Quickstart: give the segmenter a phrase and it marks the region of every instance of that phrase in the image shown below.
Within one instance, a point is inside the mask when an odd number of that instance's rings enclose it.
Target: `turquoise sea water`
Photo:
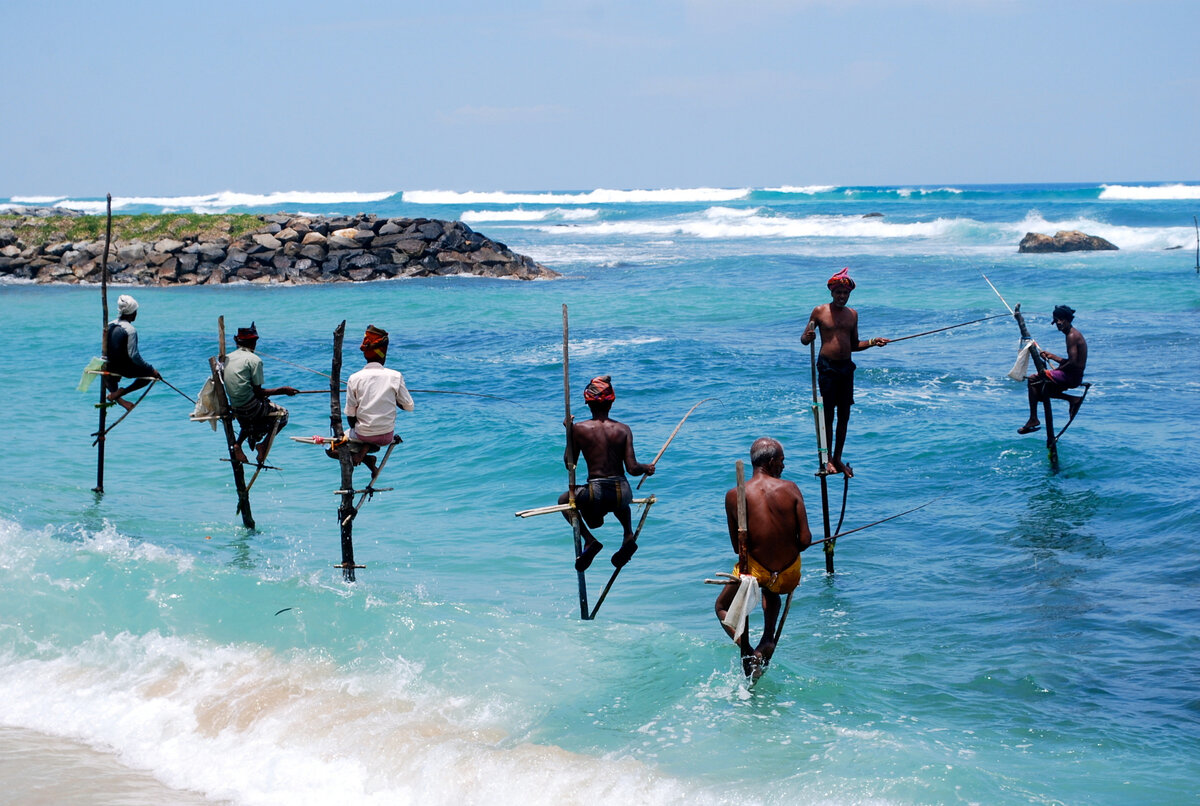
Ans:
[[[390,361],[415,388],[484,392],[516,403],[426,394],[397,423],[404,440],[385,471],[387,485],[354,522],[358,582],[342,582],[336,516],[338,467],[314,447],[283,441],[252,493],[257,532],[241,529],[221,435],[187,419],[192,405],[161,385],[110,435],[104,496],[95,497],[94,394],[73,391],[100,338],[99,289],[0,285],[9,369],[1,380],[9,445],[0,478],[0,775],[20,747],[47,784],[74,783],[95,802],[335,803],[601,803],[1189,803],[1200,786],[1200,603],[1197,580],[1200,279],[1195,269],[1197,185],[704,189],[650,192],[422,193],[133,200],[116,211],[245,209],[459,218],[567,276],[537,283],[451,278],[333,286],[136,289],[143,355],[193,397],[204,381],[221,314],[231,328],[256,320],[263,353],[328,372],[333,329],[345,318],[350,342],[370,322],[392,331]],[[812,550],[770,673],[751,689],[711,611],[717,589],[702,580],[733,565],[721,501],[754,437],[774,435],[821,531],[808,353],[798,340],[812,306],[828,300],[824,279],[849,265],[863,336],[900,336],[1005,311],[979,272],[1025,311],[1034,337],[1061,354],[1049,310],[1069,303],[1089,344],[1090,395],[1050,470],[1042,437],[1015,434],[1027,414],[1023,384],[1008,380],[1019,337],[1005,318],[858,353],[857,398],[846,455],[852,466],[846,529],[931,501],[927,508],[839,541],[832,577]],[[572,381],[578,415],[587,378],[610,372],[619,394],[613,415],[633,426],[639,457],[648,462],[689,407],[706,396],[642,489],[658,495],[638,551],[593,622],[579,621],[570,529],[558,515],[518,520],[513,512],[554,502],[563,486],[561,304],[570,306]],[[1017,255],[1023,233],[1078,228],[1113,240],[1120,252]],[[328,433],[327,396],[288,399],[292,436]],[[267,384],[327,389],[326,379],[268,358]],[[612,522],[598,532],[608,546],[588,576],[594,601],[620,538]],[[55,766],[63,742],[89,764]]]

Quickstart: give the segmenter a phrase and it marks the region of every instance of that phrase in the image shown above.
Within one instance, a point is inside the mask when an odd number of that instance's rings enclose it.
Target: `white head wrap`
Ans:
[[[121,295],[118,300],[118,311],[120,315],[127,315],[136,312],[138,308],[138,303],[131,295]]]

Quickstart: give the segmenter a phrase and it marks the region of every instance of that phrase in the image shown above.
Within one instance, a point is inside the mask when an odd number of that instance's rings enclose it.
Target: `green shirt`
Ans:
[[[264,380],[261,359],[251,351],[244,348],[239,348],[227,355],[223,375],[225,388],[231,406],[237,408],[245,406],[255,398],[254,387],[262,387]]]

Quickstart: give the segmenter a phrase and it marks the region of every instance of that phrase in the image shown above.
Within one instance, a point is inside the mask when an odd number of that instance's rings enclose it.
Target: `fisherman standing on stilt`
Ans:
[[[108,401],[119,404],[129,412],[136,405],[123,399],[128,393],[144,387],[162,376],[141,357],[138,346],[138,333],[133,323],[138,314],[138,303],[131,295],[121,295],[118,300],[118,318],[108,323],[106,334],[107,346],[105,353],[107,360],[104,382]],[[121,377],[136,379],[122,390],[118,385]]]
[[[1053,323],[1066,337],[1067,358],[1063,358],[1042,349],[1039,354],[1044,359],[1058,363],[1058,369],[1047,369],[1044,374],[1040,373],[1028,376],[1027,380],[1030,415],[1028,421],[1018,429],[1018,434],[1027,434],[1039,430],[1041,426],[1036,407],[1052,397],[1069,401],[1069,417],[1074,418],[1082,401],[1081,397],[1063,394],[1064,390],[1075,388],[1082,384],[1087,358],[1087,344],[1079,330],[1073,326],[1075,310],[1065,305],[1057,305],[1053,312]]]
[[[575,489],[575,503],[582,520],[580,531],[585,543],[575,565],[577,572],[586,570],[603,547],[586,527],[597,528],[603,524],[605,514],[613,513],[623,527],[623,544],[610,558],[614,567],[621,568],[628,562],[637,548],[630,507],[633,496],[625,472],[636,475],[654,475],[655,464],[641,464],[636,460],[631,429],[625,424],[609,418],[609,412],[616,396],[609,375],[594,378],[584,390],[584,399],[592,412],[592,419],[580,423],[570,422],[571,433],[563,459],[568,467],[575,465],[581,452],[587,464],[588,483]],[[571,495],[565,491],[559,499],[560,504],[567,504]],[[570,522],[571,512],[563,512],[564,517]]]
[[[730,539],[739,559],[733,570],[734,581],[724,585],[715,602],[715,612],[727,634],[738,643],[746,675],[761,669],[773,656],[778,637],[776,625],[780,611],[781,595],[791,595],[801,580],[801,554],[812,542],[803,496],[796,483],[781,479],[784,463],[784,453],[781,443],[763,436],[751,445],[752,478],[745,483],[745,527],[744,546],[739,532],[738,488],[729,489],[724,498]],[[746,615],[727,619],[740,587],[737,581],[744,575],[754,577],[762,593],[764,625],[761,641],[752,650],[745,624],[752,602],[747,603]]]
[[[825,469],[826,474],[845,473],[848,478],[853,476],[853,469],[841,459],[847,433],[849,416],[854,400],[854,373],[856,366],[850,357],[852,353],[874,347],[882,347],[889,343],[889,339],[878,337],[860,342],[858,334],[858,312],[846,305],[855,284],[848,274],[848,268],[844,268],[826,282],[832,297],[831,302],[815,307],[810,316],[809,324],[801,337],[801,344],[810,345],[816,337],[815,326],[821,329],[821,346],[817,366],[819,387],[824,406],[826,434],[833,434],[835,413],[837,417],[835,444]]]
[[[354,464],[364,463],[374,476],[377,462],[370,454],[393,443],[397,407],[410,412],[414,410],[414,403],[400,372],[385,367],[389,337],[386,330],[368,324],[360,349],[367,363],[363,369],[352,374],[347,381],[345,414],[350,427],[346,434],[353,452]],[[332,458],[338,458],[335,451],[326,451]]]
[[[249,463],[241,444],[246,441],[252,449],[256,448],[258,464],[263,464],[273,437],[288,424],[288,410],[268,399],[275,394],[296,395],[299,391],[291,386],[264,389],[263,361],[255,352],[259,336],[253,321],[249,328],[239,328],[235,336],[236,350],[227,355],[223,375],[224,387],[234,414],[241,430],[234,447],[234,457],[243,463]]]

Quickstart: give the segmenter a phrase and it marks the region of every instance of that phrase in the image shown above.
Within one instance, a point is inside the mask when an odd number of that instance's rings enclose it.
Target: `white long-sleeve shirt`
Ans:
[[[394,431],[397,406],[409,412],[414,410],[414,402],[405,385],[403,375],[398,371],[387,368],[377,362],[369,362],[363,369],[352,374],[347,381],[346,415],[358,418],[354,429],[357,434],[364,436],[377,436],[387,434]]]

